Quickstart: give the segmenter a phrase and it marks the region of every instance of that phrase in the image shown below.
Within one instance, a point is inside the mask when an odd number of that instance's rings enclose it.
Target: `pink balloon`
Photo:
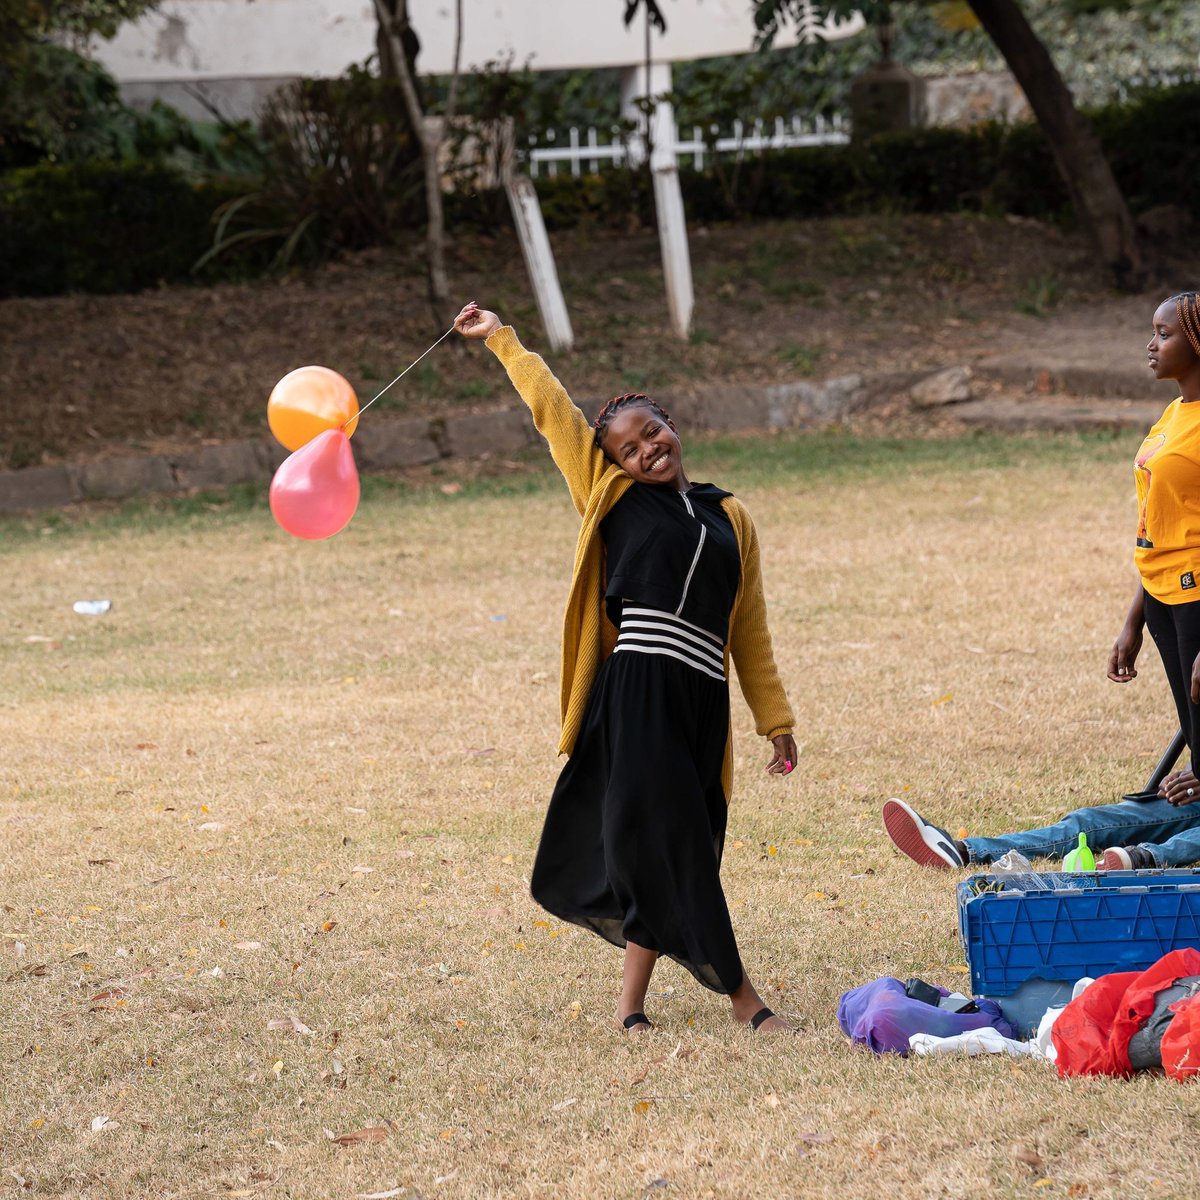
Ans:
[[[269,497],[271,510],[278,524],[286,531],[299,538],[314,540],[330,537],[344,528],[356,511],[360,494],[359,479],[348,437],[341,429],[328,429],[306,443],[284,460],[276,471],[270,487]]]

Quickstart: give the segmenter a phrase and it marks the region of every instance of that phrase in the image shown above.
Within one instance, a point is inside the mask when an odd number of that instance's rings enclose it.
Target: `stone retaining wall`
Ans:
[[[80,464],[60,464],[0,472],[0,513],[10,514],[61,507],[92,499],[110,500],[150,494],[165,495],[251,483],[266,485],[288,451],[272,441],[246,440],[206,446],[171,454],[121,457]],[[820,382],[798,382],[773,386],[729,384],[696,389],[684,393],[656,392],[655,397],[670,411],[682,430],[719,432],[811,428],[833,425],[848,414],[908,389],[919,376],[911,372],[873,376],[849,375]],[[447,459],[476,459],[513,454],[540,441],[524,405],[496,411],[456,414],[441,418],[389,418],[372,414],[364,418],[352,441],[358,466],[366,472],[416,467]],[[589,405],[598,411],[602,400]]]

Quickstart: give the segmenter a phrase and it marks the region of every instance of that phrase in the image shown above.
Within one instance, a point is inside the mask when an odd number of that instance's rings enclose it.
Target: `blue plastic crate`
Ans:
[[[1027,1032],[1048,1005],[1065,1002],[1078,978],[1146,968],[1171,949],[1200,946],[1200,869],[1042,875],[1049,890],[1018,890],[1004,875],[977,875],[957,886],[959,930],[970,972],[972,994],[996,1000],[1007,1016]]]

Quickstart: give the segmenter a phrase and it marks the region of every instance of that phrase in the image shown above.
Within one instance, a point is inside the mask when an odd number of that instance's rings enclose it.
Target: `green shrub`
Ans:
[[[94,292],[126,292],[188,277],[192,266],[209,244],[211,212],[229,195],[227,186],[216,183],[194,185],[177,172],[160,164],[92,162],[66,165],[45,164],[12,172],[0,178],[0,295],[46,295],[75,290]]]
[[[1200,189],[1195,185],[1200,173],[1200,83],[1190,83],[1170,88],[1143,92],[1131,102],[1107,105],[1092,114],[1092,122],[1106,150],[1118,181],[1135,213],[1166,202],[1185,207],[1200,220]]]

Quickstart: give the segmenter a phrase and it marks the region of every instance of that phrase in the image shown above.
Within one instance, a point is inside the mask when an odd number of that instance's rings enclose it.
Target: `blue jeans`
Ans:
[[[1163,799],[1147,802],[1126,802],[1077,809],[1052,826],[991,838],[968,837],[965,841],[971,863],[990,863],[1014,849],[1031,859],[1039,857],[1061,858],[1077,846],[1080,831],[1087,835],[1088,845],[1098,853],[1112,847],[1139,846],[1149,852],[1156,866],[1162,868],[1183,866],[1200,862],[1200,803],[1177,807]]]

